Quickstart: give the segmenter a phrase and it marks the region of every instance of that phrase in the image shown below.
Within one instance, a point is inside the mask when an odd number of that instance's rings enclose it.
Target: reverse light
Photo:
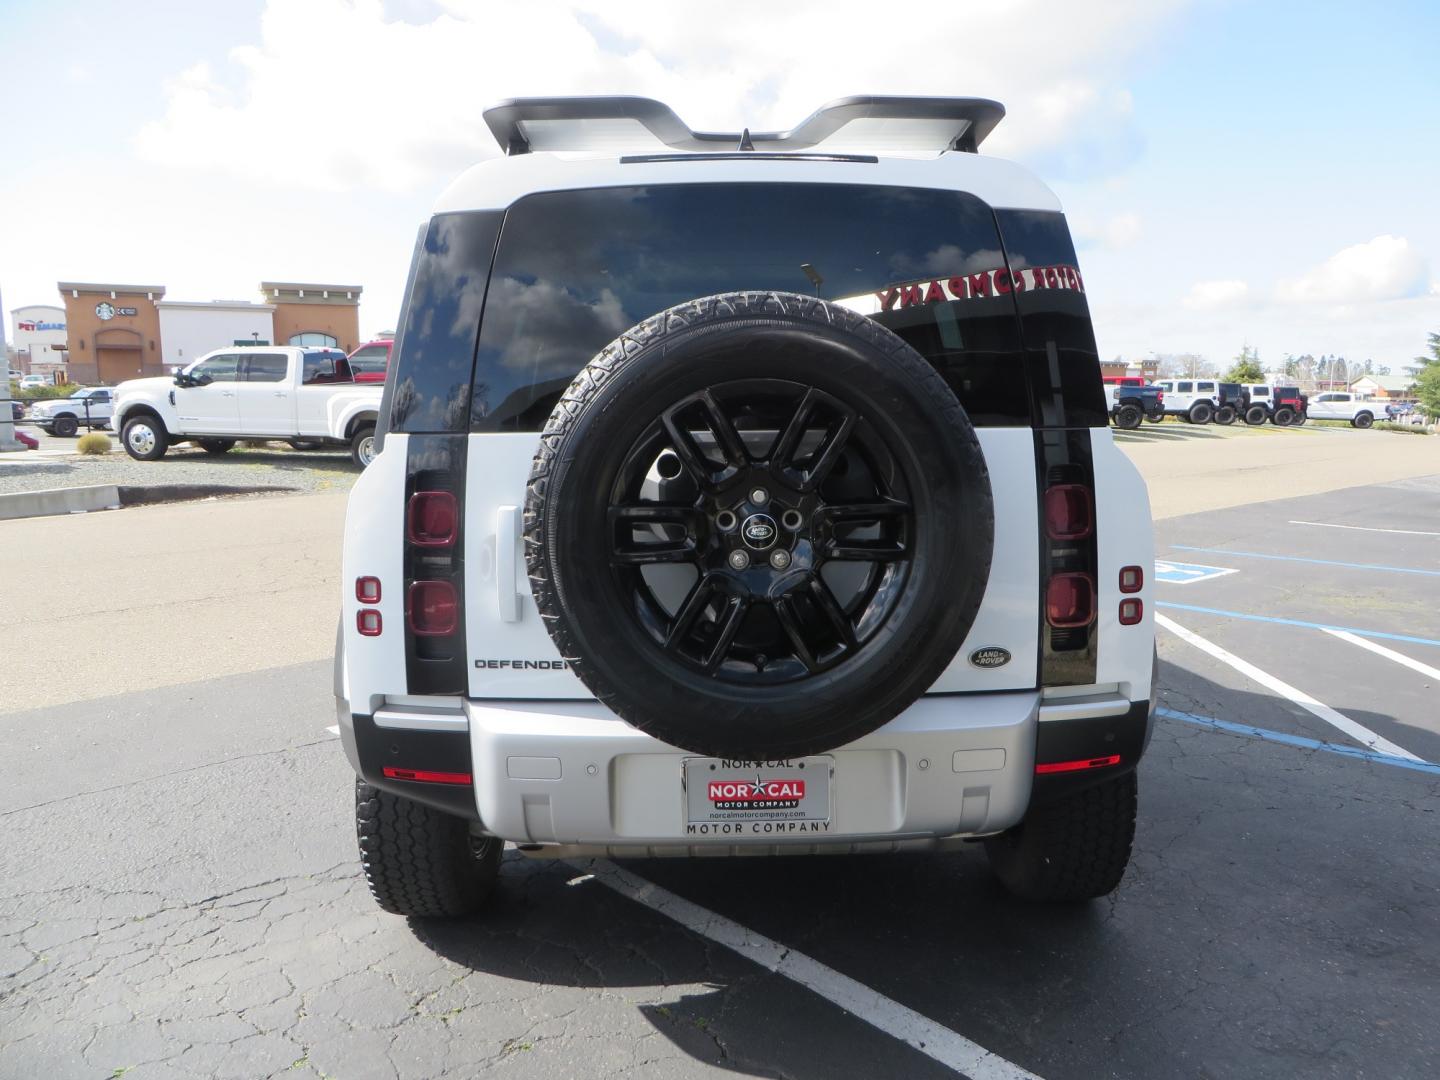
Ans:
[[[376,637],[381,635],[383,624],[381,612],[370,607],[357,611],[357,631],[363,636]]]
[[[1079,540],[1089,536],[1093,525],[1093,517],[1089,490],[1082,484],[1057,484],[1046,489],[1044,496],[1044,513],[1046,533],[1049,539],[1066,541]]]
[[[369,576],[357,577],[355,592],[357,601],[363,604],[371,605],[378,604],[381,598],[381,583],[377,577]]]
[[[1119,573],[1119,592],[1127,594],[1135,593],[1142,590],[1144,578],[1143,567],[1133,565],[1122,567]]]
[[[457,538],[459,516],[457,502],[454,495],[447,491],[418,491],[411,496],[407,509],[407,533],[409,541],[417,547],[450,547]]]
[[[437,580],[414,581],[409,587],[406,606],[409,628],[416,636],[445,636],[454,632],[458,623],[458,600],[454,587],[449,581]]]
[[[1093,582],[1087,573],[1060,573],[1050,579],[1046,592],[1046,615],[1050,626],[1057,628],[1070,628],[1090,625],[1095,616],[1095,590]]]
[[[1121,625],[1129,626],[1139,624],[1143,617],[1143,604],[1140,598],[1132,598],[1121,599],[1119,607],[1118,620]]]

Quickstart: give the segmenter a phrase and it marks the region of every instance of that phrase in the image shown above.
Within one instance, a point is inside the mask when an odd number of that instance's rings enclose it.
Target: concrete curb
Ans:
[[[146,486],[130,486],[113,484],[0,494],[0,520],[81,513],[135,506],[194,500],[212,497],[264,493],[269,492],[286,493],[298,490],[292,487],[212,485],[199,484]]]

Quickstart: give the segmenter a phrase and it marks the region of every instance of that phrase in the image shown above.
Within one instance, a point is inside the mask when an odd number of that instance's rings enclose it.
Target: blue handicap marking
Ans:
[[[1157,581],[1175,584],[1186,584],[1207,580],[1237,572],[1235,569],[1174,562],[1158,559],[1155,563],[1155,577]]]

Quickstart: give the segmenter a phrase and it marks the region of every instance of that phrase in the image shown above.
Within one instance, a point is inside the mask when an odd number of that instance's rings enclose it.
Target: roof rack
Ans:
[[[826,142],[871,150],[928,151],[959,150],[973,153],[1005,114],[1001,103],[979,98],[876,96],[845,96],[823,106],[797,126],[784,132],[699,132],[691,130],[669,107],[653,99],[625,96],[543,97],[510,99],[484,110],[484,119],[503,150],[511,156],[536,151],[599,151],[667,148],[672,151],[695,152],[726,150],[806,151]]]

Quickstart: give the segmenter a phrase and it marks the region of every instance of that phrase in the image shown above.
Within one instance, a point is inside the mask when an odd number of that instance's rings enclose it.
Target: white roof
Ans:
[[[434,207],[434,213],[505,209],[521,197],[538,192],[641,185],[730,182],[863,184],[967,191],[993,207],[1058,211],[1062,207],[1052,191],[1022,167],[1001,159],[963,152],[881,157],[868,161],[822,159],[798,155],[728,155],[721,159],[682,155],[625,159],[617,154],[530,153],[482,162],[468,169],[443,192]]]
[[[1408,375],[1385,375],[1371,374],[1362,376],[1350,384],[1352,388],[1367,380],[1387,392],[1403,392],[1414,386],[1416,381],[1415,377]]]

